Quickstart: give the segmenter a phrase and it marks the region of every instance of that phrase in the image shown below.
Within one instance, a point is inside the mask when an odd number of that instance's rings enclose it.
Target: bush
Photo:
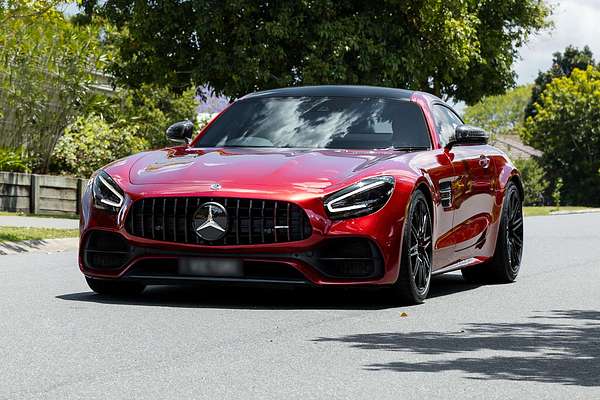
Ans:
[[[544,194],[548,188],[548,183],[545,177],[545,172],[543,168],[536,159],[531,158],[531,159],[514,160],[515,165],[520,172],[524,188],[524,192],[525,196],[524,201],[524,205],[528,206],[539,205],[544,205]]]
[[[85,110],[87,117],[81,117],[67,129],[59,141],[53,154],[51,171],[57,173],[87,176],[100,167],[116,159],[124,157],[140,151],[164,147],[171,144],[166,140],[165,131],[168,126],[175,122],[186,119],[196,122],[196,101],[193,87],[178,95],[168,89],[150,85],[145,85],[138,89],[121,89],[112,97],[96,94],[94,99]]]
[[[81,117],[73,124],[66,129],[64,134],[58,142],[53,155],[53,169],[62,173],[72,174],[82,177],[88,177],[96,170],[106,164],[115,160],[143,150],[147,148],[147,141],[137,135],[139,127],[133,123],[126,126],[110,125],[102,116],[92,115],[88,117]]]
[[[17,172],[30,172],[30,162],[26,155],[24,149],[16,149],[0,148],[0,171]]]
[[[560,200],[567,205],[579,205],[596,206],[600,205],[600,176],[596,173],[600,167],[600,70],[589,67],[585,70],[574,69],[570,76],[554,79],[547,85],[535,107],[535,116],[527,119],[523,136],[527,143],[544,151],[541,161],[548,175],[548,179],[554,184],[561,178],[563,183]]]
[[[99,96],[86,112],[101,115],[109,124],[121,126],[123,130],[129,125],[136,125],[138,135],[146,140],[150,148],[159,148],[170,145],[165,136],[165,129],[175,122],[187,119],[195,122],[197,102],[195,98],[195,89],[193,85],[181,94],[176,93],[166,88],[153,85],[143,85],[138,89],[120,89],[114,97]]]

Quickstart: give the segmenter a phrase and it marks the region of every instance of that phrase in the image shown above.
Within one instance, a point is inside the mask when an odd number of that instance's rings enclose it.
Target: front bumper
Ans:
[[[227,246],[213,246],[185,243],[164,242],[131,235],[125,227],[126,216],[134,201],[142,197],[129,194],[125,205],[118,215],[93,208],[88,191],[82,201],[81,236],[79,263],[81,271],[88,277],[107,279],[135,280],[150,284],[184,283],[202,281],[221,281],[247,283],[306,284],[322,286],[349,285],[389,285],[396,281],[398,274],[404,211],[407,200],[397,191],[385,207],[374,214],[359,218],[333,222],[326,218],[320,198],[292,200],[306,211],[312,227],[312,234],[304,240],[282,243]],[[179,262],[181,258],[227,258],[241,260],[243,264],[243,275],[234,277],[214,276],[191,276],[180,273]]]

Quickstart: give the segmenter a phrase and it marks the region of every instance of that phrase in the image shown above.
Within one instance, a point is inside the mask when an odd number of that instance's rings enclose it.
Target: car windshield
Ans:
[[[249,147],[296,148],[365,149],[402,148],[430,148],[430,141],[424,118],[419,106],[409,101],[374,98],[328,97],[266,97],[244,99],[236,102],[212,124],[196,142],[194,147]]]

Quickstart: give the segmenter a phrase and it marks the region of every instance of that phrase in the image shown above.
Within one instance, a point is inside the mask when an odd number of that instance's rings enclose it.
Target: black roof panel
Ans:
[[[305,86],[282,88],[251,93],[241,98],[270,97],[281,97],[304,96],[309,97],[313,96],[318,97],[336,96],[347,97],[377,97],[401,99],[410,99],[414,91],[400,89],[370,86],[333,85],[324,85],[320,86]]]

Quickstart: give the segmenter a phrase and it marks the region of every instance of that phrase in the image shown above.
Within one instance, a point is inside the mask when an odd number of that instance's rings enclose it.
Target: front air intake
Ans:
[[[88,268],[101,270],[122,268],[127,262],[129,258],[129,247],[125,239],[119,234],[115,232],[99,231],[92,231],[88,236],[83,249],[83,257],[85,266]]]
[[[383,262],[381,254],[378,248],[372,241],[362,238],[336,238],[325,241],[317,251],[317,261],[316,266],[322,273],[330,277],[339,278],[371,278],[380,277],[383,273]]]

